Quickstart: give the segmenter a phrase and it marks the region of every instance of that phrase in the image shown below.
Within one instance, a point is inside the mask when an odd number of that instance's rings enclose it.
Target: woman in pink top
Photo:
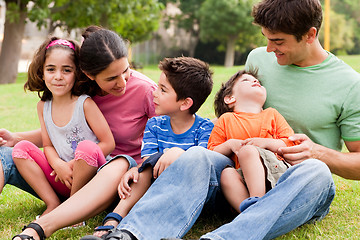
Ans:
[[[127,57],[127,49],[125,43],[115,32],[93,26],[86,29],[83,35],[84,39],[80,52],[80,67],[89,79],[82,83],[88,85],[88,93],[99,107],[107,121],[114,136],[116,146],[115,150],[111,153],[112,159],[102,166],[96,176],[87,184],[76,193],[52,211],[28,225],[21,235],[27,236],[13,238],[17,240],[28,239],[32,236],[36,239],[43,239],[59,229],[80,222],[96,215],[109,207],[117,195],[117,187],[123,174],[130,168],[136,166],[141,160],[140,155],[143,133],[147,120],[155,115],[152,92],[157,87],[154,82],[140,73],[130,69]]]

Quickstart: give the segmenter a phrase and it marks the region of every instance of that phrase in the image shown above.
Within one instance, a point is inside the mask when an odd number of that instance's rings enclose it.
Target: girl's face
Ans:
[[[102,90],[104,94],[111,94],[115,96],[120,96],[124,94],[126,90],[126,83],[130,76],[130,68],[128,60],[126,57],[124,57],[114,61],[104,70],[98,74],[94,77],[88,76],[93,80],[95,80],[98,85]]]
[[[71,90],[73,87],[75,80],[75,75],[76,67],[74,63],[71,49],[67,50],[60,48],[56,48],[51,50],[46,58],[44,65],[44,74],[43,78],[47,87],[51,92],[54,97],[71,96]]]

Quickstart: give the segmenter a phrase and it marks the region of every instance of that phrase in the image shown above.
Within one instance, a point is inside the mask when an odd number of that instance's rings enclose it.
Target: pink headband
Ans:
[[[67,40],[62,39],[58,39],[53,41],[52,41],[47,45],[46,49],[47,49],[52,46],[57,45],[62,45],[67,46],[73,50],[75,51],[75,48],[73,44]]]

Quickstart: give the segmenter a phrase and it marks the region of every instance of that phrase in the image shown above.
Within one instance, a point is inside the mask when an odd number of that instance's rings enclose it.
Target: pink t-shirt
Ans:
[[[134,70],[131,70],[131,75],[128,81],[127,81],[125,94],[121,96],[116,96],[109,94],[105,96],[94,96],[93,99],[105,117],[109,125],[114,137],[116,146],[114,151],[110,155],[115,156],[119,154],[125,154],[134,158],[138,164],[141,162],[141,147],[144,129],[148,119],[156,115],[153,100],[152,92],[156,89],[157,85],[150,79],[144,75]]]

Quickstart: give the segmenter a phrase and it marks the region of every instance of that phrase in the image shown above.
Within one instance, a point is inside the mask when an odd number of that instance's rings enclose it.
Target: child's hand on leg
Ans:
[[[121,180],[118,187],[118,193],[121,199],[125,199],[125,198],[130,196],[131,188],[129,184],[130,180],[131,181],[135,183],[138,181],[139,175],[138,169],[137,167],[133,167],[125,173],[121,179]]]
[[[154,165],[153,175],[155,179],[160,176],[161,173],[177,159],[184,151],[183,149],[177,147],[173,147],[173,148],[167,150],[159,159],[155,166]]]

